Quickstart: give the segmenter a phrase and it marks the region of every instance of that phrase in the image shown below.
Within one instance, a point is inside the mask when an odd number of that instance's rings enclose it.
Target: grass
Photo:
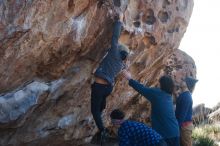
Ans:
[[[220,125],[212,124],[214,125],[207,125],[196,127],[193,131],[192,137],[193,137],[194,142],[194,146],[217,146],[216,143],[216,141],[220,141]]]
[[[203,136],[199,136],[194,139],[195,143],[194,141],[194,146],[218,146],[216,145],[214,140],[208,137]]]

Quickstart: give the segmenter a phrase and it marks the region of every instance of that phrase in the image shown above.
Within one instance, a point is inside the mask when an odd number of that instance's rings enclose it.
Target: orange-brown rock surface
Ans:
[[[90,85],[92,81],[92,74],[101,60],[110,44],[112,25],[112,12],[120,8],[125,13],[124,26],[120,41],[128,45],[131,50],[131,55],[129,61],[129,69],[132,73],[134,78],[149,86],[156,86],[158,80],[161,75],[166,74],[172,75],[177,82],[177,94],[179,87],[179,82],[184,75],[196,76],[196,69],[193,59],[183,52],[178,49],[179,44],[186,30],[192,12],[193,4],[193,0],[105,0],[0,0],[0,112],[0,145],[32,146],[77,145],[89,142],[96,131],[95,125],[90,112]],[[105,119],[106,125],[109,125],[108,114],[114,108],[121,108],[125,110],[128,117],[141,121],[149,122],[150,104],[127,85],[127,82],[118,76],[113,93],[108,99],[108,103],[105,115]]]

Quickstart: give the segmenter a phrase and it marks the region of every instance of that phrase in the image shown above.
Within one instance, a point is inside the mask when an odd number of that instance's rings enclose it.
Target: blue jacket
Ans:
[[[114,84],[114,80],[117,75],[122,69],[124,66],[123,62],[120,55],[120,51],[118,48],[118,40],[120,35],[121,29],[121,25],[123,24],[119,21],[117,21],[114,23],[113,34],[111,43],[111,47],[108,52],[108,53],[104,58],[97,69],[95,73],[95,76],[102,78],[109,82],[112,86]]]
[[[144,86],[138,82],[132,79],[129,80],[129,85],[135,89],[135,90],[148,99],[151,103],[152,113],[151,111],[152,128],[155,130],[165,139],[177,137],[179,137],[179,128],[178,123],[176,119],[173,107],[173,103],[172,96],[169,94],[163,91],[158,88],[149,88]]]
[[[176,112],[175,112],[177,120],[178,120],[179,125],[180,127],[183,122],[192,121],[192,109],[193,103],[191,93],[188,91],[184,91],[186,92],[181,93],[178,97],[176,101]]]
[[[157,145],[162,138],[158,133],[151,128],[150,128],[146,125],[143,123],[132,121],[128,121],[123,122],[119,129],[118,128],[119,146],[157,146]]]

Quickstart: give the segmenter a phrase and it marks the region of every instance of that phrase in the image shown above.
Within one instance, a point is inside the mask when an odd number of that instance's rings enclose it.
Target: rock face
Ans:
[[[89,142],[96,130],[90,111],[90,85],[92,81],[92,74],[106,52],[110,44],[113,12],[120,9],[125,13],[124,26],[120,41],[128,45],[131,50],[129,69],[132,73],[135,79],[149,86],[157,86],[157,81],[161,75],[166,74],[173,76],[177,83],[176,95],[179,90],[179,82],[184,75],[196,76],[196,68],[193,59],[183,52],[177,49],[181,39],[185,32],[192,12],[193,0],[113,0],[105,0],[107,1],[97,0],[12,0],[8,1],[0,0],[0,90],[1,94],[0,99],[0,145],[4,146],[11,145],[21,146],[28,145],[34,146],[49,145],[78,145]],[[137,120],[149,123],[150,104],[127,85],[127,82],[119,75],[113,92],[108,99],[108,104],[105,113],[105,119],[106,125],[109,125],[108,114],[114,108],[121,108],[126,111],[127,117]]]

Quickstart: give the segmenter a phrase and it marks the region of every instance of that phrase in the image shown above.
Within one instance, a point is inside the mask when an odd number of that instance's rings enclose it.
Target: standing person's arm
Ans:
[[[130,72],[129,72],[125,70],[123,70],[123,74],[126,79],[129,80],[129,85],[132,87],[139,93],[145,97],[149,100],[152,101],[152,89],[144,86],[144,85],[141,84],[137,81],[132,79],[131,76]]]
[[[145,97],[149,100],[151,101],[152,99],[152,90],[150,88],[146,87],[142,84],[141,85],[138,81],[131,79],[129,81],[129,85],[132,87],[139,93]]]
[[[119,20],[116,20],[114,23],[113,31],[111,43],[111,50],[110,48],[111,51],[116,52],[117,51],[118,41],[120,36],[122,24],[123,18],[123,13],[120,13]]]

